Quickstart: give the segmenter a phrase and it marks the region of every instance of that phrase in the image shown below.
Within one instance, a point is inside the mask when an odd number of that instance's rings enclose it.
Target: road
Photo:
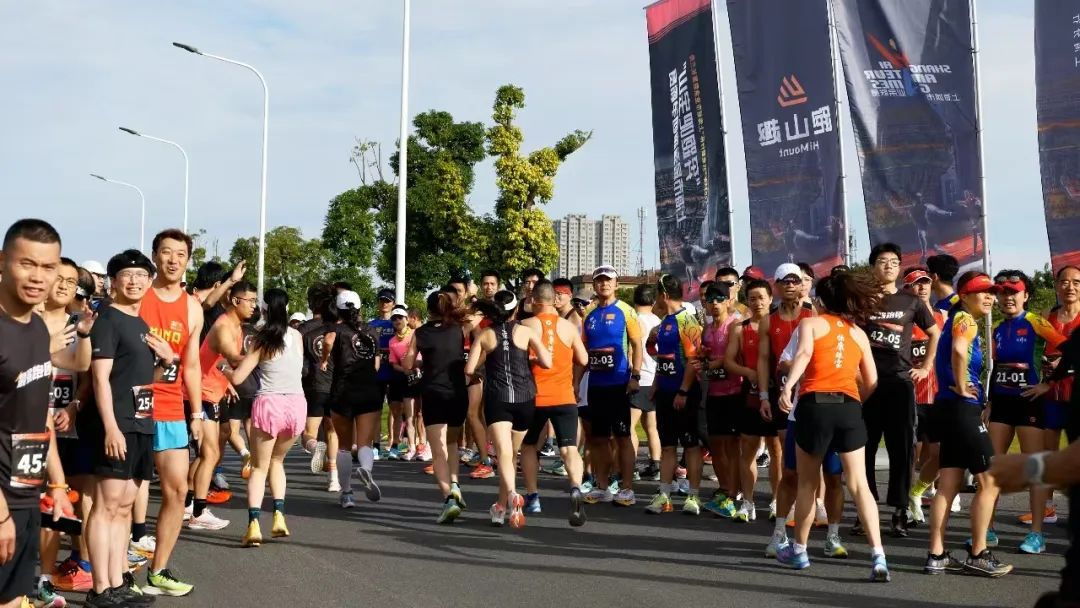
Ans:
[[[920,573],[926,554],[927,529],[915,529],[907,540],[884,539],[894,582],[886,585],[868,583],[868,549],[861,539],[845,536],[854,514],[849,503],[842,532],[852,556],[849,560],[829,560],[819,556],[825,531],[814,531],[811,540],[812,568],[799,572],[784,570],[762,555],[772,528],[762,511],[756,524],[738,524],[709,516],[689,517],[677,512],[660,516],[646,515],[641,500],[634,509],[600,505],[589,508],[587,526],[572,530],[565,521],[568,508],[563,479],[543,475],[540,483],[545,513],[529,517],[525,529],[491,528],[485,515],[496,491],[495,479],[466,483],[463,491],[471,509],[453,526],[437,526],[437,489],[418,463],[378,462],[374,471],[385,495],[379,503],[362,502],[352,511],[340,511],[335,496],[325,492],[324,477],[309,474],[304,453],[296,448],[287,461],[290,488],[286,508],[292,537],[251,550],[239,547],[247,518],[240,479],[230,475],[236,494],[230,504],[213,508],[216,514],[233,522],[221,532],[184,531],[174,558],[174,567],[197,588],[188,598],[161,598],[157,604],[171,607],[354,606],[565,606],[572,603],[591,606],[668,605],[811,606],[901,608],[1032,606],[1042,592],[1056,588],[1066,542],[1064,523],[1049,527],[1049,553],[1039,556],[1017,555],[1015,549],[1026,530],[1014,521],[1025,500],[1015,495],[1002,500],[998,528],[1003,544],[998,554],[1018,566],[1014,573],[997,581],[964,575],[930,577]],[[954,515],[948,539],[955,553],[962,554],[968,518]],[[653,492],[655,484],[642,481],[638,486],[639,498]],[[264,511],[263,531],[269,533],[269,517]]]

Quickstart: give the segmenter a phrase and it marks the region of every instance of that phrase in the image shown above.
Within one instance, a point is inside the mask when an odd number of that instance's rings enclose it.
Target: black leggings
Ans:
[[[915,439],[915,403],[913,386],[910,381],[894,377],[881,377],[875,391],[864,403],[862,410],[868,436],[865,455],[867,481],[875,500],[879,500],[876,482],[875,463],[879,444],[883,436],[889,458],[889,482],[886,504],[898,509],[906,507],[911,486]]]

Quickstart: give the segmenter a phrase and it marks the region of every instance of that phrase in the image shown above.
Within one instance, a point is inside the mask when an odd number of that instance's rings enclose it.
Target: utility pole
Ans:
[[[637,212],[639,225],[638,267],[638,274],[641,276],[645,276],[646,272],[644,260],[645,234],[645,223],[647,216],[647,209],[643,206],[638,208]]]

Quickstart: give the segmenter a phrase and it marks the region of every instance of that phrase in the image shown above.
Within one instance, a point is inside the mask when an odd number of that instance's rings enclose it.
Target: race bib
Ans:
[[[868,333],[868,337],[872,347],[888,349],[896,351],[900,349],[902,338],[901,332],[897,329],[878,325],[871,325]]]
[[[722,368],[709,369],[707,370],[706,377],[712,380],[723,380],[727,378],[727,374],[725,369],[721,367]]]
[[[927,355],[928,345],[928,341],[920,341],[912,343],[912,367],[920,367],[925,361]]]
[[[615,364],[614,347],[593,349],[588,351],[589,363],[589,370],[599,372],[610,372],[615,370]]]
[[[1018,363],[1000,363],[995,366],[993,374],[993,384],[997,387],[1011,389],[1022,389],[1028,386],[1027,378],[1029,369],[1028,364]]]
[[[668,377],[676,376],[677,374],[675,358],[674,354],[670,354],[666,355],[656,355],[656,375]]]
[[[163,369],[160,382],[170,384],[174,383],[178,380],[179,368],[179,363],[174,362]]]
[[[134,417],[137,419],[144,419],[151,418],[153,413],[154,398],[152,386],[147,385],[145,386],[136,386],[132,387],[134,399]]]
[[[53,378],[52,387],[52,408],[62,409],[66,407],[72,402],[74,395],[74,380],[71,375],[63,374],[58,374]]]
[[[13,463],[11,473],[10,486],[14,488],[37,488],[43,485],[46,477],[47,467],[47,457],[49,445],[49,431],[38,433],[18,433],[12,435],[11,463]]]
[[[409,386],[414,386],[420,383],[422,378],[422,374],[421,370],[417,369],[412,371],[407,374],[407,382]]]

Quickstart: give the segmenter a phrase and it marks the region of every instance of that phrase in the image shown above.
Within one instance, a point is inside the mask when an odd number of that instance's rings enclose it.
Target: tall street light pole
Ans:
[[[264,290],[265,268],[265,246],[267,195],[267,167],[269,95],[267,83],[262,74],[254,67],[246,63],[204,52],[190,45],[174,42],[174,46],[192,53],[246,68],[256,75],[262,85],[264,94],[263,115],[261,185],[260,220],[258,244],[257,289],[258,298],[262,301]]]
[[[138,187],[133,184],[104,177],[100,175],[91,173],[90,176],[103,181],[131,188],[135,190],[140,195],[140,213],[139,244],[139,250],[145,254],[145,197],[143,191]]]
[[[410,0],[404,0],[401,96],[399,154],[399,176],[397,216],[396,263],[395,287],[397,302],[405,302],[405,256],[406,234],[406,200],[407,178],[408,124],[409,120],[408,107],[410,36]]]
[[[175,142],[142,133],[126,127],[121,126],[118,130],[143,138],[168,144],[179,150],[183,156],[185,168],[184,171],[184,189],[183,212],[183,233],[188,234],[189,202],[189,158],[184,148]]]

